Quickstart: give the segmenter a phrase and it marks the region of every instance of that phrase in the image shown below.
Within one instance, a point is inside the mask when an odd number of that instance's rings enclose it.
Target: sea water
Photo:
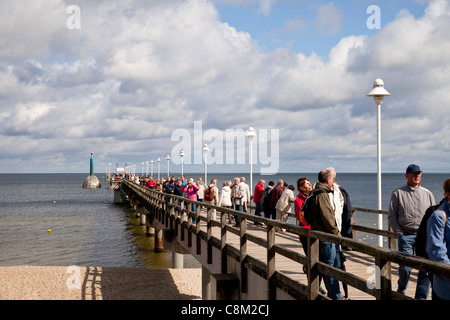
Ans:
[[[145,236],[145,226],[141,226],[139,221],[127,203],[115,205],[113,191],[107,188],[107,184],[104,174],[97,174],[102,184],[102,189],[83,189],[81,186],[87,174],[0,174],[0,266],[22,265],[59,266],[77,265],[81,266],[171,268],[171,252],[154,253],[154,238]],[[348,173],[337,173],[336,182],[346,189],[350,195],[353,206],[377,209],[377,189],[376,174]],[[391,192],[406,183],[404,174],[382,174],[382,191],[383,209],[387,210]],[[443,198],[442,184],[450,175],[446,174],[429,174],[423,173],[422,185],[432,191],[437,202]],[[290,173],[273,176],[253,176],[253,188],[261,177],[267,182],[281,179],[295,186],[298,177],[307,177],[314,183],[317,179],[317,174],[305,174]],[[249,174],[209,173],[208,179],[217,178],[219,191],[223,183],[236,177],[244,176],[250,185]],[[376,215],[365,213],[357,213],[356,224],[376,227]],[[200,265],[192,256],[186,255],[184,261],[185,267],[199,267]],[[358,232],[357,240],[376,243],[376,237]],[[187,177],[204,178],[204,174],[186,174]],[[385,217],[384,222],[386,228],[387,223]]]

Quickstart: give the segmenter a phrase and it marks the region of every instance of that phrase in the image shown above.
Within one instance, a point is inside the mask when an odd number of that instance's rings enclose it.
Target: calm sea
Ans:
[[[171,267],[171,252],[153,253],[154,238],[145,236],[145,227],[139,224],[128,204],[114,205],[113,200],[113,191],[107,189],[104,174],[96,174],[104,186],[99,189],[82,189],[81,186],[87,174],[1,174],[0,179],[0,266],[20,265],[93,266],[167,268]],[[354,206],[370,208],[377,208],[377,195],[376,174],[338,174],[336,181],[349,192]],[[382,174],[383,209],[387,209],[392,190],[405,184],[404,174]],[[443,195],[442,183],[450,174],[423,174],[422,185],[434,193],[436,201],[440,201]],[[280,175],[262,177],[267,181],[281,179],[295,186],[297,178],[301,176],[308,177],[314,183],[317,179],[317,174],[278,174]],[[359,225],[376,226],[376,215],[359,213],[356,220]],[[240,174],[213,174],[208,174],[208,179],[217,178],[219,187],[225,180],[231,180]],[[184,263],[185,267],[200,267],[193,257],[186,255]],[[376,239],[366,234],[358,233],[357,240],[375,243]],[[202,178],[203,174],[187,174],[187,177]],[[253,180],[253,187],[261,177],[255,174]],[[249,175],[244,175],[249,183]]]

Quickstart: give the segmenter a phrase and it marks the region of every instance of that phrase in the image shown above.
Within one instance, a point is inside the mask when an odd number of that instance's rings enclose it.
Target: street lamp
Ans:
[[[183,161],[184,155],[185,155],[183,150],[181,150],[179,155],[181,158],[181,174],[183,177],[184,173],[183,167],[184,165]]]
[[[158,156],[157,163],[158,161],[158,180],[160,180],[160,164],[161,160]]]
[[[151,177],[153,177],[153,167],[154,161],[152,160],[150,161],[151,169]]]
[[[147,160],[145,164],[146,164],[146,176],[148,177],[149,172],[148,174],[149,163]]]
[[[141,174],[143,177],[144,173],[144,162],[142,162],[141,165]]]
[[[203,148],[204,157],[205,173],[205,184],[208,185],[209,185],[207,179],[207,154],[210,149],[208,147],[206,143]]]
[[[384,89],[384,82],[380,79],[376,79],[373,85],[373,89],[366,95],[369,97],[373,97],[374,101],[377,106],[377,177],[378,199],[378,210],[382,209],[381,183],[381,105],[383,102],[385,96],[390,96],[390,93]],[[380,230],[383,229],[383,223],[382,214],[378,214],[378,227]],[[378,236],[378,242],[379,246],[383,247],[383,240],[382,236]]]
[[[167,164],[167,176],[170,177],[169,162],[170,164],[170,156],[168,155],[166,156]]]
[[[250,173],[250,196],[254,195],[253,194],[253,180],[252,182],[253,176],[252,166],[253,162],[252,157],[253,152],[252,147],[252,143],[253,139],[256,135],[256,133],[253,127],[251,127],[247,130],[246,135],[249,141],[249,153]]]

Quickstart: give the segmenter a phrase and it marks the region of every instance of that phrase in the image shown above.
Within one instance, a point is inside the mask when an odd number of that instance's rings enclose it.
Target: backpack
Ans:
[[[236,187],[236,191],[235,198],[240,199],[242,199],[244,196],[244,187],[243,189],[242,185],[238,184]]]
[[[416,254],[418,256],[420,256],[429,259],[428,255],[426,251],[427,243],[427,224],[428,220],[433,213],[438,209],[439,209],[441,204],[437,204],[439,205],[430,206],[426,211],[421,221],[416,237],[414,245]],[[446,221],[446,216],[445,212],[441,209],[443,211],[444,217],[444,227],[445,229]]]
[[[205,192],[204,199],[206,201],[213,201],[214,199],[214,191],[213,187],[209,186]]]
[[[264,191],[265,195],[263,195],[263,210],[269,210],[270,208],[270,203],[271,201],[273,188]]]
[[[306,222],[310,225],[311,225],[314,220],[314,215],[312,207],[313,206],[309,203],[311,202],[311,198],[315,197],[320,194],[326,192],[325,190],[314,190],[310,196],[306,199],[301,209],[304,218]]]

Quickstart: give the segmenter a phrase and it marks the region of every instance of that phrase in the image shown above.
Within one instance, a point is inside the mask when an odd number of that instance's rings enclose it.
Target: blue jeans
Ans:
[[[320,261],[336,268],[341,268],[341,264],[338,245],[331,242],[320,241],[319,246],[319,259]],[[327,290],[327,296],[332,299],[335,300],[339,299],[343,297],[343,295],[340,290],[339,282],[335,279],[328,276],[323,275],[323,279]]]
[[[427,273],[419,270],[417,285],[415,295],[415,299],[427,299],[428,297],[431,283]],[[408,253],[406,254],[414,255],[414,251],[413,247],[416,239],[416,235],[404,232],[404,234],[398,238],[398,248],[399,252]],[[397,292],[404,293],[408,285],[409,280],[411,271],[411,267],[399,265],[399,274],[398,287]]]
[[[196,204],[194,203],[192,203],[192,210],[195,214],[196,210]],[[194,217],[192,217],[192,224],[196,224],[196,218]]]
[[[243,212],[243,205],[237,205],[236,203],[235,208],[235,210],[242,212]],[[235,217],[236,225],[238,225],[239,227],[240,223],[240,217],[236,215],[233,217]]]
[[[261,204],[259,203],[255,203],[255,216],[261,216],[262,208],[261,209]]]

